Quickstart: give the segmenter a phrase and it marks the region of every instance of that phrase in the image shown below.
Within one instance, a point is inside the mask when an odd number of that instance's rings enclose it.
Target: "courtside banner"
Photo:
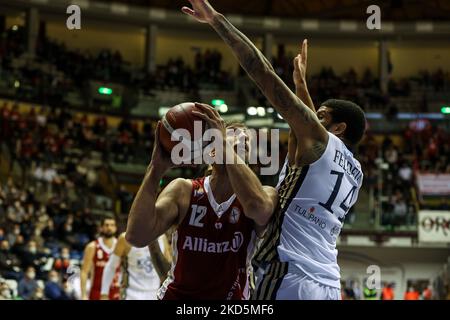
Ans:
[[[450,211],[438,211],[425,210],[419,211],[419,215],[418,236],[420,242],[435,243],[450,243]]]
[[[417,179],[417,184],[419,192],[422,196],[450,196],[450,174],[427,174],[419,173],[416,175]]]

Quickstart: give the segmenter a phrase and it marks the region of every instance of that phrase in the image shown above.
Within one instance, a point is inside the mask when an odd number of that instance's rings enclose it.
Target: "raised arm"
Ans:
[[[155,136],[155,144],[151,161],[142,183],[133,202],[130,210],[125,238],[132,246],[139,247],[144,247],[148,245],[166,231],[177,221],[181,213],[185,213],[189,204],[187,199],[190,197],[191,184],[188,180],[182,179],[176,179],[169,184],[158,196],[159,183],[164,174],[172,165],[170,158],[164,152],[159,144],[159,129],[161,125],[159,122]]]
[[[306,142],[307,140],[318,141],[324,144],[328,141],[328,135],[325,129],[320,123],[315,113],[302,102],[285,84],[278,76],[269,62],[247,37],[238,30],[221,14],[215,11],[207,0],[189,0],[193,7],[193,10],[187,7],[183,7],[182,11],[201,22],[210,24],[213,28],[225,42],[230,47],[244,69],[261,90],[273,106],[287,122],[294,131],[297,139]],[[305,144],[309,147],[313,147],[312,144]]]
[[[308,46],[307,40],[305,39],[302,44],[301,51],[294,59],[293,63],[294,63],[293,81],[294,81],[296,93],[297,97],[301,99],[307,107],[309,107],[315,114],[316,110],[314,104],[307,88],[306,75],[307,64]]]
[[[232,187],[236,195],[244,210],[244,214],[255,222],[257,234],[262,234],[271,217],[277,202],[277,192],[273,187],[267,186],[263,186],[257,176],[239,155],[235,152],[234,147],[226,138],[226,127],[224,122],[216,110],[207,105],[196,103],[197,107],[203,111],[203,113],[197,112],[193,112],[196,116],[206,121],[210,127],[221,132],[222,138],[222,150],[224,155],[223,159],[226,164],[226,171]]]
[[[315,113],[316,111],[314,104],[310,95],[307,87],[306,76],[307,65],[308,45],[306,38],[302,44],[300,53],[295,57],[293,62],[294,66],[293,77],[297,97],[301,99],[305,104],[308,107]],[[292,166],[301,162],[302,155],[303,149],[304,149],[302,145],[298,145],[296,136],[293,130],[291,128],[289,133],[288,148],[288,163]]]

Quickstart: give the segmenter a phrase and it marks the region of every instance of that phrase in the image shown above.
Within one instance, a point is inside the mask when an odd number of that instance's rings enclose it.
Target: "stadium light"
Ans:
[[[99,94],[107,95],[111,95],[113,92],[114,91],[110,88],[106,87],[100,87],[98,90]]]
[[[257,113],[257,108],[256,108],[252,106],[252,107],[247,108],[247,114],[251,116],[255,116]]]
[[[268,113],[272,114],[274,111],[275,110],[271,107],[270,106],[267,110]]]
[[[266,111],[265,108],[261,107],[259,107],[258,106],[257,111],[258,116],[263,117],[266,115]]]
[[[441,109],[441,113],[444,114],[450,114],[450,106],[443,106]]]
[[[223,104],[219,106],[219,111],[222,113],[226,113],[228,110],[228,106],[225,104]]]
[[[216,107],[218,107],[226,103],[225,102],[225,101],[221,99],[213,99],[211,102],[212,105]]]

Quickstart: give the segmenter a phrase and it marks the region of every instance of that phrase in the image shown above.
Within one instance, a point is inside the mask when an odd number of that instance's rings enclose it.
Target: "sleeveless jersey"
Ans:
[[[187,214],[174,233],[172,242],[173,252],[173,264],[168,276],[158,293],[158,298],[166,300],[180,299],[187,300],[193,299],[236,300],[249,299],[249,273],[251,266],[249,262],[253,251],[255,237],[253,221],[244,215],[242,207],[234,195],[226,202],[218,204],[214,198],[209,183],[209,177],[192,181],[192,191],[190,204]]]
[[[359,190],[362,184],[363,176],[360,164],[339,138],[328,132],[329,138],[326,150],[318,160],[301,168],[290,167],[287,160],[281,173],[278,186],[279,202],[272,221],[261,244],[254,258],[254,265],[265,269],[265,274],[271,273],[264,281],[268,283],[272,280],[274,290],[268,290],[267,294],[255,293],[258,298],[271,298],[281,282],[282,278],[287,271],[287,266],[296,268],[314,280],[325,285],[340,288],[340,271],[337,260],[336,240],[343,226],[345,216],[357,199]]]
[[[156,292],[160,285],[160,279],[152,263],[150,252],[148,247],[141,248],[131,247],[130,251],[124,259],[122,259],[122,274],[121,299],[124,300],[137,296],[153,292],[153,299],[156,299]]]
[[[108,248],[104,243],[101,237],[95,240],[94,267],[93,275],[92,279],[89,300],[100,300],[101,294],[101,286],[103,271],[105,266],[108,261],[110,255],[113,251],[117,240],[115,238],[112,248]],[[115,275],[109,291],[109,300],[118,300],[120,297],[120,291],[119,280],[120,272],[119,274],[119,267]]]

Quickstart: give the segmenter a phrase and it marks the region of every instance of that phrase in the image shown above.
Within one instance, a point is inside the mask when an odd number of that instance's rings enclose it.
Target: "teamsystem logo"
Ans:
[[[279,166],[279,129],[256,129],[226,128],[225,136],[220,130],[214,128],[210,128],[203,131],[203,121],[194,121],[194,136],[192,137],[190,131],[182,128],[178,129],[171,128],[169,123],[163,119],[162,124],[171,134],[171,141],[180,141],[171,149],[171,160],[176,165],[201,164],[240,164],[261,165],[260,175],[274,175],[278,172]],[[225,144],[224,138],[227,140]]]

